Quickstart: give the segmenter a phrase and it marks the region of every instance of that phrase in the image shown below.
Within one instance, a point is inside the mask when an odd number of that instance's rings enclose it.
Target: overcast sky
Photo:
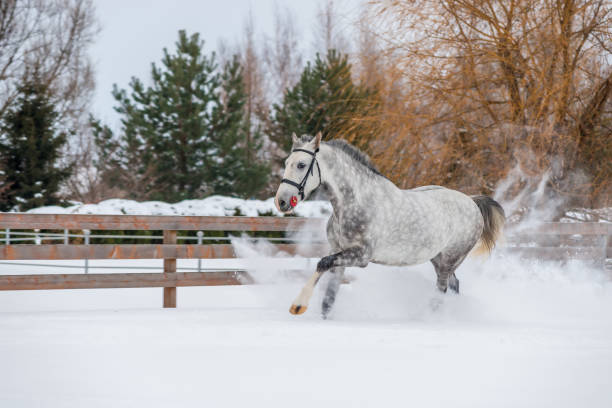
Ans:
[[[117,83],[121,88],[126,88],[132,75],[148,81],[151,62],[160,62],[163,46],[172,49],[177,38],[177,31],[184,28],[190,33],[199,32],[206,43],[206,52],[217,50],[220,39],[224,38],[232,43],[240,39],[245,21],[251,9],[255,23],[255,28],[258,33],[272,33],[275,7],[279,5],[286,6],[295,12],[297,19],[298,29],[303,34],[305,51],[310,52],[313,46],[313,41],[310,28],[314,21],[322,0],[175,0],[94,0],[101,27],[98,39],[91,50],[96,72],[97,86],[92,108],[95,115],[114,128],[118,123],[118,119],[112,108],[114,103],[111,93],[113,83]]]

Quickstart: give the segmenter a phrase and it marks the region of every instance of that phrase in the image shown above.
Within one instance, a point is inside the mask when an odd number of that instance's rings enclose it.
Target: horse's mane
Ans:
[[[375,174],[384,177],[374,165],[368,155],[363,152],[354,146],[350,144],[344,140],[340,139],[336,139],[326,142],[327,145],[343,152],[351,158],[364,166],[369,170]]]

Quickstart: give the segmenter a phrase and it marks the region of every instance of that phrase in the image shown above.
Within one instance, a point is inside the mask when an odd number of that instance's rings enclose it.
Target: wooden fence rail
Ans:
[[[128,273],[86,274],[55,274],[33,275],[0,275],[0,287],[10,290],[66,289],[131,288],[157,287],[174,288],[178,286],[202,286],[239,285],[253,283],[252,279],[245,271],[233,271],[231,272],[196,272],[156,273]],[[169,299],[165,295],[163,299]]]
[[[48,244],[36,245],[26,244],[0,245],[0,260],[33,260],[50,259],[55,260],[88,259],[164,259],[164,273],[57,274],[19,275],[0,275],[0,290],[77,289],[110,288],[163,287],[163,307],[176,307],[176,287],[184,286],[231,285],[253,283],[247,272],[237,271],[213,272],[176,272],[176,259],[207,259],[236,257],[233,247],[229,244],[177,245],[177,231],[221,231],[240,232],[301,231],[323,231],[327,220],[309,218],[172,216],[92,215],[0,213],[0,235],[4,229],[37,230],[163,230],[163,244]],[[612,258],[612,224],[598,223],[544,223],[533,229],[517,230],[509,227],[509,246],[502,251],[512,253],[519,253],[524,256],[551,259],[586,259],[605,264],[606,258]],[[325,255],[327,246],[320,244],[308,245],[303,248],[294,244],[276,244],[276,248],[281,254],[317,257]]]
[[[100,244],[78,245],[53,244],[35,245],[30,244],[10,245],[0,245],[0,260],[35,260],[39,259],[58,260],[93,259],[205,259],[236,258],[232,244],[211,244],[207,245],[173,244]],[[289,255],[298,255],[310,257],[319,256],[326,247],[322,245],[313,245],[303,249],[294,244],[275,244],[276,249]]]
[[[310,231],[317,230],[326,224],[326,220],[321,219],[290,217],[201,216],[164,216],[130,215],[47,214],[12,213],[0,213],[0,229],[39,229],[56,230],[60,229],[77,230],[155,230],[248,231]]]

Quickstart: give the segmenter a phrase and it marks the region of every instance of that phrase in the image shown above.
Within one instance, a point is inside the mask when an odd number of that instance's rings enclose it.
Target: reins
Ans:
[[[308,150],[302,149],[293,149],[291,153],[300,151],[307,153],[313,156],[312,160],[308,169],[304,177],[299,184],[291,180],[287,179],[282,179],[281,183],[289,184],[297,188],[300,196],[301,200],[304,200],[304,189],[309,175],[314,175],[314,164],[316,163],[318,171],[319,179],[319,186],[321,183],[321,174],[319,165],[316,159],[316,154],[319,150],[319,147],[313,152]]]

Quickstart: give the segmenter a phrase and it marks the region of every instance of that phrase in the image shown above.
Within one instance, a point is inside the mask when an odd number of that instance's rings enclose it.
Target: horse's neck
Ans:
[[[322,183],[325,187],[326,192],[334,210],[334,213],[338,215],[345,209],[353,206],[361,201],[366,190],[372,187],[371,177],[363,173],[368,170],[360,168],[361,164],[355,162],[341,153],[328,146],[321,145],[321,160],[319,160]]]

